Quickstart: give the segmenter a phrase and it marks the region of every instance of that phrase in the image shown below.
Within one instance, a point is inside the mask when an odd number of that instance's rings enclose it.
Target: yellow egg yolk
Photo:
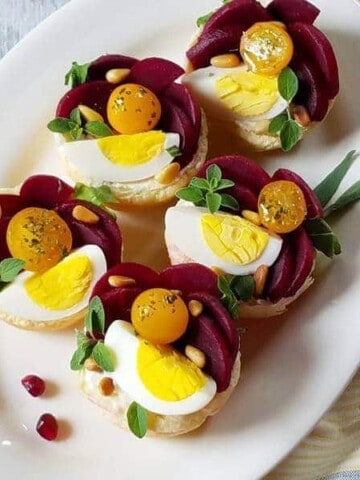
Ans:
[[[44,273],[40,274],[36,274],[27,279],[24,286],[29,297],[37,304],[49,310],[66,310],[78,304],[84,297],[88,291],[93,277],[93,269],[92,264],[88,257],[83,255],[80,255],[64,260]]]
[[[125,167],[132,167],[146,163],[156,156],[160,155],[164,148],[166,137],[165,133],[161,131],[150,131],[152,132],[147,132],[130,135],[120,135],[109,137],[105,137],[97,140],[98,147],[106,158],[113,163]]]
[[[207,245],[215,255],[227,262],[238,265],[246,265],[254,261],[259,258],[267,245],[269,238],[269,234],[263,229],[242,218],[228,215],[220,215],[204,214],[201,219],[201,228],[203,237]]]
[[[195,364],[175,350],[170,347],[161,346],[155,346],[142,339],[137,354],[137,368],[139,376],[145,387],[157,398],[167,401],[178,401],[186,398],[192,395],[201,389],[206,383],[206,377],[202,372]]]
[[[215,92],[218,98],[232,111],[237,115],[243,117],[248,117],[261,115],[269,111],[276,103],[280,97],[277,82],[277,77],[267,77],[244,70],[239,72],[227,75],[217,80],[215,84]]]

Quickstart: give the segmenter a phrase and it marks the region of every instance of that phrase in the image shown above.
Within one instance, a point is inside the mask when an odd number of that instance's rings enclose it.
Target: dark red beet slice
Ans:
[[[58,205],[70,199],[74,189],[57,177],[49,175],[34,175],[25,180],[20,190],[20,195],[24,201],[31,205],[49,209],[53,209]]]
[[[326,36],[314,26],[306,23],[296,22],[288,26],[288,30],[293,40],[296,50],[300,52],[301,58],[308,59],[312,64],[318,65],[324,77],[327,94],[330,99],[334,98],[337,94],[339,90],[339,81],[337,61],[332,47]]]
[[[178,65],[171,61],[165,59],[154,57],[153,57],[138,61],[132,68],[130,75],[126,82],[127,83],[138,83],[148,88],[156,94],[160,93],[174,82],[179,77],[184,74],[184,70]]]
[[[291,65],[299,80],[299,91],[294,100],[295,103],[305,106],[309,112],[310,118],[314,121],[322,121],[326,115],[329,107],[329,99],[322,74],[318,66],[306,59],[299,58],[299,57],[295,55]]]
[[[307,207],[307,218],[323,217],[324,215],[323,209],[320,202],[318,198],[314,192],[311,188],[300,176],[293,172],[287,169],[279,169],[273,174],[272,181],[284,180],[294,182],[302,191],[304,195]]]
[[[267,9],[268,13],[272,15],[276,20],[280,20],[286,24],[296,22],[302,22],[306,23],[313,24],[315,20],[319,15],[320,11],[316,6],[309,2],[305,0],[274,0],[268,5]]]
[[[186,113],[189,119],[193,125],[195,135],[198,135],[200,131],[201,121],[201,112],[199,104],[195,100],[193,96],[189,90],[186,86],[174,83],[163,92],[161,96],[161,100],[166,99],[169,105],[171,104],[175,105]]]
[[[157,287],[161,285],[161,282],[159,274],[150,268],[140,264],[129,262],[116,265],[106,272],[97,282],[92,293],[92,296],[101,295],[105,292],[110,291],[118,290],[120,289],[115,289],[109,285],[108,278],[113,275],[117,275],[127,277],[136,280],[136,284],[134,288],[148,289]]]
[[[214,320],[203,314],[191,319],[190,325],[186,339],[188,343],[198,348],[206,354],[206,365],[204,370],[214,379],[217,385],[218,392],[224,391],[229,385],[234,362],[231,353],[221,332],[218,326]]]
[[[258,194],[265,185],[271,181],[270,176],[261,167],[251,160],[242,156],[224,156],[220,157],[214,158],[206,162],[200,170],[197,176],[205,178],[207,169],[210,165],[215,164],[221,168],[223,178],[232,180],[237,184],[244,185],[256,194]]]
[[[0,219],[8,216],[11,217],[19,211],[28,206],[28,204],[25,199],[21,198],[19,195],[7,194],[0,194]]]
[[[112,69],[119,69],[126,68],[131,69],[132,67],[138,60],[132,57],[116,54],[106,54],[101,56],[91,63],[90,68],[89,66],[87,81],[101,80],[105,80],[105,76],[108,71]]]
[[[295,260],[293,254],[290,241],[285,237],[281,252],[277,260],[270,270],[270,274],[266,285],[264,297],[269,299],[270,301],[275,302],[284,297],[294,278]]]
[[[219,297],[220,293],[217,286],[217,275],[210,269],[202,265],[195,263],[189,263],[187,264],[181,264],[169,267],[164,270],[160,273],[160,279],[161,283],[164,287],[169,289],[180,290],[187,295],[196,292],[206,292],[212,296]]]
[[[67,92],[59,101],[56,112],[56,117],[69,118],[72,110],[82,104],[87,106],[93,109],[102,115],[106,120],[107,118],[106,109],[108,100],[111,93],[116,86],[106,81],[99,81],[85,83],[74,88]]]
[[[239,213],[243,210],[248,210],[257,211],[258,195],[244,185],[236,185],[228,189],[224,190],[224,193],[227,193],[231,195],[238,201],[239,205]],[[231,212],[231,210],[228,211]]]
[[[300,228],[294,233],[294,237],[292,238],[293,250],[295,258],[295,267],[292,282],[285,295],[287,297],[293,296],[303,284],[311,272],[315,256],[315,250],[310,238],[304,229]]]
[[[114,288],[113,290],[102,293],[100,297],[104,306],[105,314],[105,332],[114,320],[118,320],[131,321],[131,308],[132,304],[137,296],[142,292],[142,288]]]
[[[120,262],[121,258],[122,239],[120,231],[115,220],[102,209],[83,201],[70,201],[60,205],[56,209],[57,213],[63,218],[68,225],[72,233],[73,239],[73,247],[77,248],[87,244],[91,244],[98,245],[103,251],[107,261],[108,268]],[[75,219],[72,215],[73,208],[77,205],[82,205],[99,216],[99,222],[96,224],[86,224]]]
[[[6,237],[6,233],[8,224],[10,220],[10,218],[0,218],[0,261],[4,259],[5,258],[11,257],[11,255],[7,246]]]
[[[216,322],[226,339],[234,359],[234,361],[239,349],[239,336],[237,332],[235,322],[228,311],[217,298],[205,292],[197,292],[189,295],[189,300],[196,300],[200,302],[204,305],[204,313],[210,317],[216,319]]]

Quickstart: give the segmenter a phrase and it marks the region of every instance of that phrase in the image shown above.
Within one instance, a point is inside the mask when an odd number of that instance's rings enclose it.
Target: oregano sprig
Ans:
[[[127,411],[127,417],[128,425],[130,430],[135,436],[139,438],[143,438],[146,434],[148,427],[148,413],[141,405],[136,402],[132,402],[129,407]]]
[[[23,260],[18,259],[10,257],[3,259],[0,263],[0,291],[9,283],[10,283],[14,280],[24,267],[25,263]]]
[[[67,85],[73,88],[86,82],[88,75],[88,70],[90,66],[90,63],[80,64],[73,60],[70,70],[66,73],[64,81],[65,85]]]
[[[177,192],[176,196],[180,199],[194,203],[196,206],[207,207],[212,214],[216,213],[221,207],[233,210],[239,210],[239,205],[236,199],[229,194],[221,192],[224,190],[235,185],[233,181],[222,178],[222,172],[219,166],[212,164],[206,169],[206,179],[195,177],[191,180],[189,186],[181,189]]]
[[[114,213],[107,208],[106,204],[118,203],[118,200],[112,192],[109,186],[105,185],[102,185],[98,187],[93,187],[80,183],[76,183],[74,189],[73,198],[86,201],[105,210],[110,216],[117,217]]]
[[[221,300],[223,304],[228,310],[234,319],[238,319],[239,310],[241,302],[246,302],[251,299],[254,293],[255,285],[254,279],[252,275],[243,275],[239,276],[229,275],[220,275],[218,278],[218,289],[223,293]]]

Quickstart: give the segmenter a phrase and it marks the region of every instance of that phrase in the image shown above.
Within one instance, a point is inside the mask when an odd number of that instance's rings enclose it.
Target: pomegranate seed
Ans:
[[[49,413],[44,413],[39,419],[36,426],[36,429],[40,436],[49,441],[55,440],[57,436],[58,430],[58,426],[57,421],[53,415]]]
[[[28,392],[29,393],[34,397],[36,397],[40,396],[44,393],[45,387],[45,382],[39,377],[35,375],[26,375],[21,381],[22,384]]]

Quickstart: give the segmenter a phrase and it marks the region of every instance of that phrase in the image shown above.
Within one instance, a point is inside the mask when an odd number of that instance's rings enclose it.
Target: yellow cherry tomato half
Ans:
[[[240,52],[243,59],[248,68],[255,73],[266,75],[278,75],[290,62],[293,56],[294,48],[292,40],[285,28],[274,22],[259,22],[254,24],[251,28],[244,32],[241,38],[240,47]]]
[[[189,316],[188,310],[186,305],[180,296],[167,289],[159,288],[154,288],[142,292],[134,301],[131,310],[131,321],[137,333],[146,340],[156,344],[163,345],[172,343],[181,337],[185,332],[188,324]]]
[[[22,210],[13,216],[8,225],[6,236],[7,244],[12,257],[25,261],[25,269],[34,272],[43,272],[54,266],[66,256],[71,251],[72,243],[72,235],[68,226],[62,218],[54,211],[41,208],[30,207]]]
[[[108,120],[113,129],[120,133],[127,134],[134,134],[153,130],[159,122],[161,115],[161,105],[159,100],[155,94],[147,88],[137,84],[124,84],[114,89],[110,96],[107,105],[107,112]]]
[[[275,233],[284,234],[293,231],[301,225],[305,218],[307,212],[306,203],[303,192],[294,182],[281,180],[269,183],[262,189],[258,198],[258,211],[263,226]]]

